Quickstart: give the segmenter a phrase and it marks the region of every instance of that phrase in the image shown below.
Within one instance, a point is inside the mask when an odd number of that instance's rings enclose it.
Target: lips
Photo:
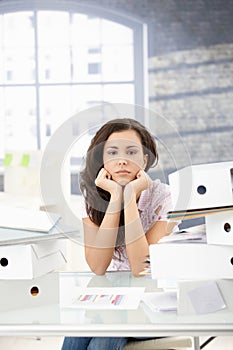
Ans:
[[[120,170],[115,173],[117,174],[121,174],[119,175],[123,174],[121,175],[130,174],[130,172],[126,170]]]

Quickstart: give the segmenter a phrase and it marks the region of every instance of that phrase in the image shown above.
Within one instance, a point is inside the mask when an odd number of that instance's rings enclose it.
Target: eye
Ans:
[[[117,151],[113,150],[109,150],[108,149],[107,154],[113,156],[117,154]]]
[[[127,153],[129,155],[135,155],[139,152],[136,150],[135,150],[131,149],[133,150],[128,150]]]

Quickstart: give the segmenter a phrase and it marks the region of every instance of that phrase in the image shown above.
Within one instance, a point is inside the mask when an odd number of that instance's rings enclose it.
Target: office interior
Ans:
[[[190,165],[232,161],[233,135],[232,101],[233,97],[233,25],[232,18],[233,4],[231,0],[126,0],[51,0],[47,1],[21,0],[0,0],[0,117],[0,204],[45,210],[49,208],[60,213],[66,222],[70,223],[70,212],[81,215],[81,195],[79,187],[79,174],[88,145],[97,127],[112,116],[117,116],[122,106],[140,106],[146,113],[135,113],[135,118],[146,125],[152,132],[157,140],[159,151],[159,162],[157,167],[151,170],[151,176],[167,183],[169,173]],[[64,159],[61,178],[63,192],[67,205],[62,207],[59,203],[44,203],[41,197],[40,180],[41,163],[45,152],[54,136],[72,116],[76,116],[73,131],[78,141],[70,147],[68,157]],[[82,242],[68,241],[69,259],[66,269],[72,271],[88,270],[84,255]],[[93,113],[85,114],[86,110],[97,111],[98,119]],[[81,219],[78,228],[82,230]]]

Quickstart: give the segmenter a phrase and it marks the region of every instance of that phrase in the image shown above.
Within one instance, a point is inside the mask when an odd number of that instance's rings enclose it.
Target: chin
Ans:
[[[123,176],[122,177],[120,176],[114,179],[118,184],[122,186],[126,186],[127,184],[133,180],[133,179],[128,177],[127,175],[127,177]]]
[[[121,186],[125,186],[131,181],[127,179],[120,179],[117,181],[119,185],[120,184]]]

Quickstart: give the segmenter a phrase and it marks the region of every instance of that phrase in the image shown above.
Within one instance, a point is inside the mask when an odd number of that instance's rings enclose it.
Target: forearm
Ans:
[[[128,194],[125,195],[125,207],[124,211],[125,215],[125,234],[126,248],[127,256],[131,267],[132,275],[138,276],[143,269],[145,265],[143,262],[146,258],[149,252],[149,246],[143,229],[138,210],[136,200],[136,196],[131,193],[129,197]]]
[[[119,224],[121,207],[121,198],[115,199],[117,198],[112,197],[110,201],[104,217],[102,222],[99,228],[93,227],[86,228],[85,237],[85,248],[86,260],[92,271],[98,274],[104,274],[112,259],[114,253],[115,247]]]

